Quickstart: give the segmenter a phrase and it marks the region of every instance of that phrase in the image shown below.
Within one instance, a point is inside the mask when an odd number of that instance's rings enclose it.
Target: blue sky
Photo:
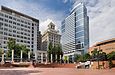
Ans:
[[[0,0],[0,5],[3,5],[18,11],[26,14],[36,18],[40,20],[40,31],[44,32],[44,31],[47,27],[48,23],[52,21],[56,24],[56,29],[60,29],[61,23],[61,22],[65,17],[69,15],[69,11],[71,10],[72,6],[72,5],[75,1],[79,2],[82,0]],[[95,44],[97,42],[105,40],[112,38],[115,38],[115,7],[115,0],[83,0],[85,3],[88,10],[89,22],[90,44],[91,45]]]

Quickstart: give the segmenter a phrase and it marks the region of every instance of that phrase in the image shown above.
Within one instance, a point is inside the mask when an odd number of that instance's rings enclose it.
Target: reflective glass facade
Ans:
[[[72,10],[70,15],[64,19],[64,21],[62,23],[61,29],[62,35],[62,39],[61,37],[62,41],[62,48],[64,52],[65,55],[69,55],[80,54],[86,53],[89,46],[89,19],[87,15],[87,10],[84,4],[82,3],[80,3],[76,5],[75,4]]]

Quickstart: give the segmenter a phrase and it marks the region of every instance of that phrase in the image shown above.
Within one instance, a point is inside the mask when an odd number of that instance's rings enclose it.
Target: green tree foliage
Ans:
[[[27,45],[20,45],[20,53],[22,49],[23,54],[23,58],[26,59],[28,58],[28,51],[31,51],[25,46]]]
[[[76,54],[78,55],[75,55],[74,61],[77,62],[87,61],[90,60],[90,55],[91,54],[87,53],[83,55]]]
[[[75,55],[73,56],[75,56],[74,59],[75,62],[79,62],[81,55],[77,54]]]
[[[115,51],[110,52],[112,53],[107,54],[107,59],[110,60],[115,60]]]
[[[17,45],[15,39],[10,38],[8,42],[7,43],[8,48],[9,50],[7,52],[7,57],[11,57],[12,53],[12,50],[14,50],[14,57],[16,58],[20,58],[21,50],[23,51],[23,58],[27,58],[28,52],[29,51],[31,50],[27,49],[28,48],[24,45],[18,44]]]
[[[9,42],[8,40],[7,44],[9,50],[15,49],[16,42],[15,39],[11,38],[9,38]]]
[[[104,60],[106,56],[106,53],[104,52],[101,51],[103,50],[99,50],[96,48],[91,52],[92,54],[92,59],[95,60]]]
[[[7,56],[10,57],[11,57],[12,49],[13,51],[16,47],[16,43],[15,39],[11,38],[10,37],[8,43],[7,41],[7,46],[9,50],[7,52]]]
[[[115,51],[110,52],[112,53],[107,54],[107,58],[109,63],[109,68],[112,68],[113,66],[112,60],[115,60]]]
[[[53,62],[58,61],[59,63],[60,59],[60,55],[63,56],[63,54],[62,49],[60,44],[55,46],[52,46],[52,43],[49,43],[48,50],[48,58],[50,63],[51,59],[51,53],[53,56]],[[57,54],[57,58],[56,60],[56,56]]]
[[[50,63],[51,61],[51,55],[53,52],[52,51],[53,47],[51,42],[50,41],[48,48],[48,59]]]
[[[88,53],[84,54],[83,57],[84,61],[86,61],[90,60],[90,54]]]

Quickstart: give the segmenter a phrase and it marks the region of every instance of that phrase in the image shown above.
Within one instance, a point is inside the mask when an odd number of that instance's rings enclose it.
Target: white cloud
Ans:
[[[67,0],[63,0],[63,3],[67,3],[69,1]]]
[[[109,39],[114,38],[115,38],[115,24],[114,26],[115,22],[115,18],[114,15],[115,17],[114,11],[115,13],[115,5],[112,3],[115,3],[115,0],[100,0],[102,1],[98,0],[100,1],[93,7],[88,7],[88,10],[90,10],[89,14],[90,18],[90,45],[94,45],[97,41],[98,42]]]
[[[48,19],[40,23],[40,31],[45,31],[47,28],[47,27],[50,22],[54,22],[50,19]],[[44,32],[42,32],[42,33],[43,33]]]
[[[115,13],[114,15],[115,9],[115,0],[84,0],[86,4],[86,6],[88,9],[88,14],[90,18],[89,17],[90,22],[89,20],[90,24],[89,25],[90,29],[89,27],[90,31],[90,46],[94,45],[97,41],[98,42],[109,39],[114,38],[115,38],[115,20],[114,22],[115,18]],[[77,1],[78,2],[83,1],[81,0],[71,0],[71,2]]]
[[[90,45],[92,45],[96,43],[97,42],[108,39],[113,38],[115,37],[115,20],[114,22],[115,18],[115,13],[114,15],[115,9],[115,0],[83,0],[86,1],[88,10],[88,14],[90,18]],[[55,22],[55,23],[58,28],[56,29],[60,28],[61,22],[63,19],[65,14],[61,12],[51,10],[45,7],[40,4],[33,3],[29,3],[25,0],[0,0],[0,5],[4,5],[9,7],[26,14],[30,15],[39,19],[40,21],[40,30],[43,32],[47,26],[49,22],[50,20],[51,22],[51,20]],[[76,1],[82,1],[80,0],[70,0],[71,2]],[[64,0],[65,2],[69,0]]]
[[[40,29],[42,33],[43,33],[48,24],[47,21],[48,23],[49,19],[55,22],[56,28],[60,28],[61,24],[60,22],[62,21],[64,17],[64,13],[63,13],[59,11],[55,11],[50,9],[45,6],[43,6],[43,5],[39,3],[40,4],[36,3],[29,3],[28,1],[24,0],[12,0],[12,3],[11,0],[3,0],[5,1],[0,0],[0,5],[2,5],[6,6],[15,10],[26,14],[36,18],[40,20]]]
[[[44,31],[42,32],[43,35],[43,32],[48,28],[48,24],[51,22],[55,24],[56,25],[56,23],[52,20],[50,19],[48,19],[40,23],[40,31]],[[57,30],[59,30],[59,28],[57,26],[54,28]]]

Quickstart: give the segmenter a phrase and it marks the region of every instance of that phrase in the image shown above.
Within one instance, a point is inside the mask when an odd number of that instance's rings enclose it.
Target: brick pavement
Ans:
[[[98,70],[84,69],[86,70],[82,69],[68,68],[13,68],[9,69],[0,69],[0,75],[115,75],[115,69],[112,69],[108,70],[110,69],[102,70]]]

